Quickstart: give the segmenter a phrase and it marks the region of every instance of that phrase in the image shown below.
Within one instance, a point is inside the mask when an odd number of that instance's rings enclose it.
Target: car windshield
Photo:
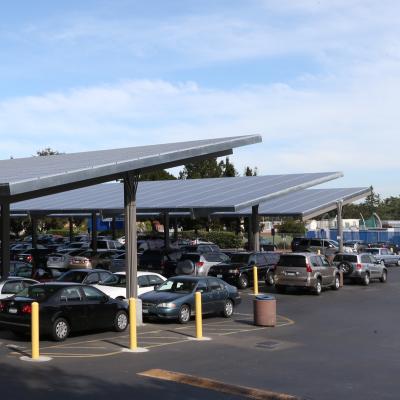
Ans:
[[[112,275],[103,281],[102,285],[118,287],[126,287],[126,276],[124,275]]]
[[[34,299],[40,302],[46,300],[58,290],[59,288],[55,286],[31,286],[27,288],[26,288],[17,294],[16,296],[22,297],[26,297]]]
[[[189,293],[193,292],[197,282],[196,281],[186,280],[179,280],[173,279],[175,280],[167,280],[156,289],[157,292],[162,291],[166,292],[181,293]]]
[[[249,255],[247,254],[232,254],[230,258],[231,262],[236,263],[247,263],[249,258]]]

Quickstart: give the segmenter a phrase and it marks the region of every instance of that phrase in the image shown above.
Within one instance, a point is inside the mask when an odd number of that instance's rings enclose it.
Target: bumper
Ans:
[[[286,277],[276,276],[275,277],[275,285],[287,286],[292,287],[312,288],[315,286],[316,282],[316,278],[305,278],[291,279]]]
[[[172,309],[173,308],[168,308],[153,306],[147,307],[142,305],[142,315],[145,317],[154,317],[164,319],[177,319],[178,317],[179,307]]]

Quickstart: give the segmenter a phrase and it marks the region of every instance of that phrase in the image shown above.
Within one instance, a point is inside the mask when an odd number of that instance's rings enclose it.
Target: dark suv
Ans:
[[[261,280],[265,280],[267,284],[274,284],[274,268],[278,261],[280,256],[278,253],[270,252],[238,252],[230,255],[230,261],[213,266],[209,270],[208,275],[215,276],[242,289],[247,288],[253,280],[253,267],[258,266],[258,278]]]
[[[308,238],[303,238],[292,244],[292,252],[302,252],[307,251],[312,252],[316,252],[320,251],[321,254],[328,256],[332,256],[337,253],[339,249],[337,245],[334,241],[327,239],[322,239],[316,238],[312,239]]]
[[[182,250],[174,249],[164,249],[147,250],[143,252],[139,259],[139,264],[138,269],[148,271],[159,273],[164,276],[168,277],[174,275],[177,262],[181,257],[183,253]]]

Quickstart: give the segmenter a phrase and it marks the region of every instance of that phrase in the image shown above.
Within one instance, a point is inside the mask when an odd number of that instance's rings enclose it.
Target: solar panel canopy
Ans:
[[[348,204],[366,197],[371,193],[371,189],[366,187],[357,188],[345,188],[323,189],[308,189],[289,194],[261,203],[259,207],[258,214],[262,216],[271,217],[299,217],[303,219],[310,219],[314,217],[336,209],[338,201],[343,201],[343,205]],[[221,217],[228,216],[246,216],[252,214],[252,209],[248,207],[234,213],[220,212],[213,213],[213,216]]]
[[[115,149],[53,155],[41,157],[34,157],[0,160],[0,200],[11,202],[90,185],[110,181],[119,178],[125,173],[131,171],[147,171],[152,169],[167,168],[202,159],[231,154],[234,148],[263,141],[260,135],[241,136],[143,146]]]
[[[137,193],[137,212],[169,211],[189,211],[194,210],[206,213],[211,213],[217,211],[229,211],[233,212],[250,206],[322,183],[342,176],[341,172],[324,172],[320,173],[312,173],[243,177],[181,180],[149,181],[139,182]],[[69,191],[11,204],[11,211],[16,212],[28,212],[41,211],[49,213],[66,212],[75,212],[91,210],[107,210],[121,213],[124,207],[123,184],[119,183],[108,183]]]

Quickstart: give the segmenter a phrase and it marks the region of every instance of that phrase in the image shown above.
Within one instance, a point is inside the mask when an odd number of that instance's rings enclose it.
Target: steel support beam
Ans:
[[[339,243],[339,252],[343,252],[343,232],[342,213],[343,201],[338,201],[337,204],[337,224],[338,232],[337,239]]]
[[[173,238],[174,236],[174,241],[177,241],[178,239],[178,226],[177,219],[176,216],[173,220],[173,225],[174,233]]]
[[[254,243],[253,232],[252,221],[252,217],[250,216],[246,219],[248,219],[248,250],[250,251],[255,249],[253,247]]]
[[[116,240],[116,217],[114,216],[113,215],[111,223],[112,239],[115,240]]]
[[[37,217],[33,215],[31,215],[31,221],[32,237],[32,247],[33,249],[37,249],[37,245],[38,231]]]
[[[164,244],[166,248],[169,248],[170,246],[169,227],[170,219],[169,214],[168,212],[164,212],[163,215],[164,234]]]
[[[92,234],[91,247],[94,252],[97,252],[97,214],[96,212],[92,212],[91,218],[92,224]]]
[[[68,218],[69,232],[69,239],[70,243],[73,242],[74,235],[73,232],[73,218],[71,217]]]
[[[3,279],[9,277],[10,267],[10,239],[9,241],[10,235],[10,203],[1,203],[1,225],[0,229],[1,233],[1,275]]]
[[[133,173],[126,173],[123,178],[124,186],[124,196],[125,218],[124,225],[125,229],[126,267],[127,268],[126,273],[127,280],[126,289],[126,298],[137,298],[137,234],[136,211],[136,196],[138,181],[138,175]]]
[[[252,218],[251,216],[252,221],[253,241],[253,250],[256,251],[260,251],[260,232],[259,234],[260,229],[259,216],[258,211],[259,205],[254,205],[256,206],[252,206]]]

